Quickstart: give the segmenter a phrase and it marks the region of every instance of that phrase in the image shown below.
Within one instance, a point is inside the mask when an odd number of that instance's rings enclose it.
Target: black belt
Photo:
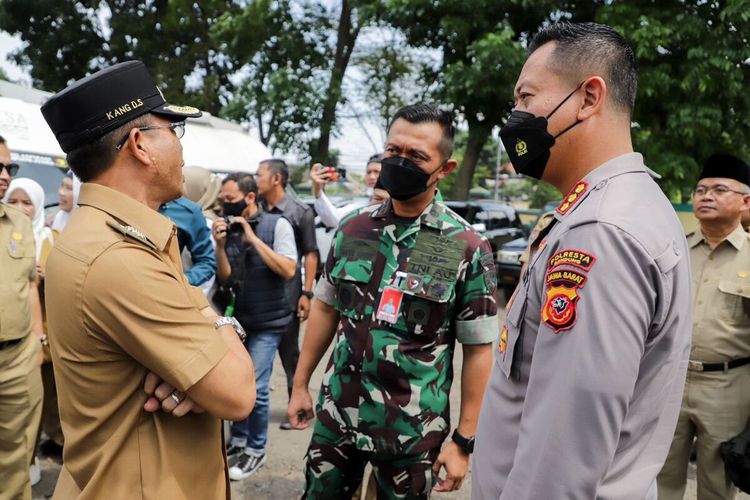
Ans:
[[[4,341],[0,341],[0,350],[5,350],[3,349],[9,348],[18,344],[23,340],[24,340],[24,337],[21,338]]]
[[[705,363],[698,361],[689,360],[688,370],[700,372],[723,371],[727,371],[733,368],[745,365],[750,363],[750,357],[748,357],[721,363]]]

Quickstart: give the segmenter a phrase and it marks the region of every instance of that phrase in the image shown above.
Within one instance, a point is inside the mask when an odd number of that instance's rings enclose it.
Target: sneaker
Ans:
[[[280,423],[279,428],[282,430],[292,430],[293,428],[291,424],[287,418]]]
[[[246,479],[258,471],[258,469],[264,465],[266,461],[266,455],[264,454],[260,456],[254,456],[246,454],[243,454],[235,465],[229,469],[229,475],[230,479],[236,481]]]
[[[226,455],[228,460],[230,460],[239,457],[244,451],[245,446],[238,446],[231,444],[226,448]]]
[[[30,482],[32,486],[38,484],[41,480],[41,470],[37,460],[35,457],[34,463],[30,466],[29,470]]]

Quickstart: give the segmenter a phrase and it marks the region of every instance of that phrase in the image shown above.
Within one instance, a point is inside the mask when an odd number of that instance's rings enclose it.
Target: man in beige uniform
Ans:
[[[1,202],[0,205],[0,500],[31,499],[31,487],[29,477],[29,465],[35,455],[35,439],[41,416],[42,389],[41,372],[39,366],[41,345],[39,339],[43,339],[40,304],[36,284],[35,245],[31,222],[25,214]],[[0,136],[0,199],[4,195],[17,166],[11,163],[10,153],[4,139]]]
[[[217,499],[230,497],[219,419],[243,419],[254,407],[255,389],[252,363],[230,320],[216,317],[199,289],[189,286],[182,270],[174,224],[156,211],[162,204],[180,196],[182,188],[182,136],[185,117],[201,114],[194,108],[167,105],[144,65],[136,60],[115,65],[76,82],[48,100],[41,109],[76,174],[83,182],[79,205],[49,256],[46,273],[46,301],[62,425],[65,436],[64,463],[55,493],[55,499]],[[156,411],[156,401],[147,397],[153,392],[164,411]],[[163,380],[156,390],[156,376]]]
[[[744,430],[750,421],[750,237],[740,225],[741,215],[750,208],[750,167],[738,158],[724,154],[711,156],[706,162],[693,195],[694,213],[700,224],[699,228],[688,236],[692,269],[694,298],[692,346],[681,410],[668,458],[658,478],[659,500],[681,500],[685,490],[688,461],[695,437],[697,452],[697,486],[698,500],[721,500],[734,498],[736,491],[725,474],[724,464],[719,454],[719,445]]]

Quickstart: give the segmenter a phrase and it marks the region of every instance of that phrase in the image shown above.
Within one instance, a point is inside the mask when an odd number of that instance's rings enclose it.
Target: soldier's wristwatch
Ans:
[[[315,294],[311,291],[302,290],[302,295],[308,298],[308,299],[312,299],[314,295]]]
[[[472,454],[474,450],[475,438],[474,436],[466,438],[459,433],[457,428],[452,435],[451,439],[455,443],[467,454]]]
[[[247,336],[245,330],[237,320],[236,318],[232,317],[228,317],[224,316],[226,317],[221,317],[214,322],[214,328],[218,329],[223,326],[228,325],[232,326],[242,342],[244,343]]]

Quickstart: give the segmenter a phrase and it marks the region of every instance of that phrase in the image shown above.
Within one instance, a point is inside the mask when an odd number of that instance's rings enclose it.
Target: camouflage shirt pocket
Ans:
[[[418,292],[404,295],[404,301],[401,313],[404,327],[409,333],[424,336],[435,337],[446,332],[450,323],[449,318],[449,312],[455,298],[455,281],[433,279],[426,282]]]
[[[336,265],[330,275],[336,290],[335,307],[340,314],[355,320],[362,319],[368,301],[373,301],[368,293],[368,289],[372,276],[373,261],[341,259]]]

